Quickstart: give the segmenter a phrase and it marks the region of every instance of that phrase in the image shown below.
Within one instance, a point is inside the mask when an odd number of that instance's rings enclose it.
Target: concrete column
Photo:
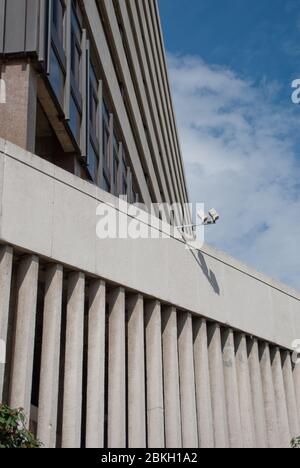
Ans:
[[[62,448],[80,448],[81,444],[81,428],[82,406],[82,384],[83,362],[84,321],[85,285],[85,277],[83,273],[71,273],[68,279],[68,292],[67,315],[66,334],[65,357],[64,380],[63,415],[62,444]]]
[[[163,330],[162,336],[163,338],[163,358],[164,380],[164,395],[165,417],[166,448],[182,448],[181,421],[180,397],[179,380],[178,346],[177,323],[177,312],[175,307],[168,307],[163,310],[162,318]]]
[[[211,384],[212,407],[213,411],[213,419],[215,443],[215,447],[220,449],[223,448],[229,448],[229,438],[225,398],[225,387],[223,367],[222,351],[220,327],[218,324],[208,324],[208,340],[209,362],[209,368]]]
[[[88,358],[87,381],[87,396],[86,419],[86,448],[103,448],[104,444],[104,420],[105,390],[105,336],[106,298],[106,283],[100,280],[91,281],[89,288],[89,308],[88,331]]]
[[[126,346],[125,323],[125,290],[122,288],[117,288],[110,293],[109,300],[109,353],[108,358],[109,364],[108,387],[108,448],[126,448],[126,376],[125,372],[126,362]]]
[[[146,303],[145,311],[146,327],[146,362],[147,384],[147,417],[148,439],[148,448],[165,448],[164,415],[163,380],[162,355],[162,339],[161,316],[161,304],[157,301],[150,301]]]
[[[198,430],[199,448],[214,448],[214,439],[213,422],[210,379],[209,370],[208,353],[207,330],[206,320],[194,318],[194,356],[195,372],[196,394],[197,413],[198,425]]]
[[[58,405],[59,373],[60,351],[61,325],[62,303],[63,273],[63,267],[59,265],[50,265],[46,271],[45,286],[44,316],[43,321],[43,332],[41,362],[38,417],[38,438],[43,443],[45,448],[56,448],[56,443],[57,415]]]
[[[243,441],[244,448],[255,448],[256,442],[254,422],[252,402],[251,388],[248,362],[247,345],[246,336],[243,334],[239,334],[235,336],[236,356],[236,362],[239,391],[240,409],[242,429]]]
[[[27,256],[21,259],[18,270],[17,287],[16,322],[13,361],[11,384],[11,393],[10,404],[12,408],[23,407],[29,424],[31,400],[32,380],[36,316],[39,261],[37,256]]]
[[[12,276],[13,250],[11,247],[0,247],[0,354],[6,347],[7,342],[8,322],[9,312],[10,296]],[[5,356],[0,355],[0,401],[2,401],[3,395],[3,390],[5,367],[5,362],[1,362],[2,358],[5,360]]]
[[[293,364],[293,374],[295,389],[296,399],[298,411],[298,415],[299,421],[300,423],[300,358],[296,359],[295,357]]]
[[[281,357],[280,349],[277,347],[274,349],[272,349],[271,356],[272,366],[273,380],[275,393],[275,397],[277,413],[278,426],[279,432],[279,448],[289,448],[290,444],[292,438],[290,433],[285,391],[283,377]]]
[[[234,338],[234,334],[232,329],[222,329],[221,333],[223,349],[223,365],[224,371],[225,391],[227,415],[229,435],[229,440],[230,448],[243,448],[243,437],[240,412],[239,394],[239,390],[237,374]]]
[[[2,77],[6,85],[6,103],[1,106],[0,121],[1,137],[19,146],[24,149],[34,153],[35,149],[36,116],[37,96],[37,74],[32,64],[23,60],[21,61],[9,62],[1,65]]]
[[[290,433],[292,438],[299,437],[300,431],[300,427],[298,414],[296,397],[295,388],[292,369],[291,355],[289,351],[285,351],[282,353],[283,367],[283,375],[285,391],[287,406],[289,421]]]
[[[128,440],[129,448],[146,448],[146,393],[145,382],[146,376],[145,372],[144,321],[144,303],[143,296],[138,294],[130,297],[127,302],[128,318]]]
[[[198,448],[197,416],[196,397],[194,366],[192,317],[190,313],[180,313],[178,319],[178,338],[179,360],[180,384],[181,408],[182,430],[182,440],[184,448]]]
[[[260,367],[259,358],[259,352],[257,339],[254,339],[249,342],[248,354],[249,352],[248,364],[249,362],[250,381],[251,387],[252,401],[254,416],[254,420],[256,440],[256,444],[257,448],[267,448],[268,446],[267,431],[263,392],[261,371]]]
[[[278,420],[277,419],[275,394],[273,381],[272,374],[271,362],[269,345],[266,343],[262,343],[260,346],[260,359],[264,401],[266,419],[267,429],[268,444],[269,448],[279,448]]]

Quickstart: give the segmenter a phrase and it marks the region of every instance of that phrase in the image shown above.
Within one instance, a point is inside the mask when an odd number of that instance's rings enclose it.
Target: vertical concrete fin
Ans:
[[[225,388],[222,353],[221,337],[220,326],[217,324],[208,324],[208,339],[209,361],[209,367],[211,383],[211,391],[213,415],[213,419],[215,443],[215,448],[229,448],[229,439],[225,395]]]
[[[279,435],[280,448],[289,448],[291,440],[291,436],[289,428],[289,424],[284,383],[280,349],[277,347],[271,350],[271,357],[272,367],[273,379],[275,394],[276,405]]]
[[[292,366],[291,355],[289,351],[282,352],[283,376],[287,407],[289,423],[291,438],[299,437],[300,431],[299,417],[298,416],[295,388],[293,377]]]
[[[3,395],[4,376],[5,370],[5,362],[6,358],[5,355],[7,339],[10,296],[12,276],[13,250],[11,247],[0,247],[0,401],[2,401]]]
[[[195,383],[194,368],[193,341],[192,314],[187,313],[180,313],[178,320],[178,336],[179,358],[180,380],[181,409],[182,419],[182,440],[184,448],[198,448],[197,410],[196,405]]]
[[[200,448],[214,448],[214,441],[213,420],[211,394],[211,387],[209,371],[207,332],[207,325],[205,320],[195,318],[193,323],[194,333],[194,352],[195,374],[196,395],[199,445]]]
[[[300,359],[293,363],[293,377],[295,388],[296,400],[298,412],[298,416],[299,422],[300,424]]]
[[[146,327],[146,360],[147,382],[147,417],[148,439],[148,448],[165,448],[164,411],[163,386],[162,351],[162,339],[161,316],[161,304],[157,301],[150,301],[146,303],[145,313]]]
[[[238,334],[235,336],[236,352],[236,361],[238,382],[239,390],[240,410],[242,427],[243,441],[244,448],[254,448],[256,444],[255,431],[253,413],[251,390],[250,378],[248,362],[248,358],[246,336],[243,334]]]
[[[38,421],[38,429],[37,434],[39,439],[43,444],[45,448],[56,448],[57,415],[58,403],[59,379],[60,345],[62,305],[63,275],[63,267],[59,265],[51,265],[46,269],[45,286],[44,315],[43,320],[43,331],[41,361],[39,396]]]
[[[167,307],[163,309],[162,315],[163,358],[164,382],[164,395],[165,417],[166,448],[182,448],[181,420],[180,395],[179,382],[178,342],[177,319],[177,312],[175,307]]]
[[[267,431],[265,409],[264,404],[264,398],[260,365],[259,358],[259,354],[258,343],[257,339],[251,339],[248,344],[249,364],[250,379],[252,399],[254,418],[255,429],[256,443],[257,448],[267,448],[268,446]]]
[[[263,389],[264,402],[266,419],[267,429],[268,444],[269,448],[279,448],[279,439],[278,424],[276,408],[276,400],[273,381],[272,374],[270,351],[269,345],[266,343],[260,343],[260,360]]]
[[[36,316],[38,283],[39,261],[38,257],[34,256],[26,256],[21,259],[18,269],[17,288],[16,324],[12,373],[11,384],[11,392],[10,405],[14,408],[23,407],[29,424],[31,401],[32,377],[33,369],[34,347]]]
[[[83,273],[71,273],[68,279],[68,293],[65,356],[64,379],[63,414],[62,443],[62,448],[80,448],[81,442],[82,393],[83,348],[84,334],[84,314],[85,292],[85,277]]]
[[[232,329],[222,329],[221,334],[222,339],[223,359],[226,404],[228,424],[230,448],[243,448],[243,437],[241,419],[239,397],[239,387],[238,382],[236,360],[234,338],[234,334]]]
[[[145,366],[144,311],[144,300],[142,295],[138,294],[129,297],[127,301],[128,319],[128,440],[129,448],[146,448],[146,399],[145,376]]]
[[[122,288],[117,288],[111,291],[109,299],[109,347],[108,364],[109,368],[108,377],[108,448],[126,448],[126,378],[125,374],[126,360],[126,343],[125,320],[125,290]]]
[[[86,448],[104,448],[104,432],[105,378],[105,339],[106,325],[105,321],[106,313],[106,287],[105,282],[98,280],[93,280],[89,287],[89,306],[88,329],[88,347],[87,382],[86,430]]]

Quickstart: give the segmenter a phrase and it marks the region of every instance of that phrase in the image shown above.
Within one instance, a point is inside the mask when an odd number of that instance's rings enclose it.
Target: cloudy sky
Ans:
[[[216,207],[221,215],[220,224],[206,230],[206,241],[275,278],[300,290],[300,166],[300,107],[291,102],[291,82],[300,77],[300,10],[298,1],[276,0],[189,0],[183,9],[183,0],[159,0],[168,57],[174,99],[191,201],[205,201],[206,208]]]

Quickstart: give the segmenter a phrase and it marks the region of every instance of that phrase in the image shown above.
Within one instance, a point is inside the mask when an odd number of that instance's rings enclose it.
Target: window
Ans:
[[[98,138],[98,109],[99,105],[98,96],[98,81],[92,63],[90,63],[89,70],[89,110],[90,126],[95,138]]]
[[[51,83],[53,89],[55,93],[57,98],[61,105],[63,104],[64,95],[64,91],[65,75],[63,71],[59,61],[53,47],[51,47],[50,54],[50,70],[49,79]]]
[[[65,5],[65,0],[53,0],[52,5],[52,11],[51,42],[49,62],[49,79],[56,96],[61,106],[63,106],[66,65],[66,59],[64,49],[64,27],[66,6]]]
[[[88,168],[89,174],[92,180],[96,183],[98,182],[99,153],[99,131],[98,127],[99,119],[98,113],[99,113],[98,86],[98,80],[93,66],[91,62],[89,64],[89,132],[89,138],[88,161]]]
[[[61,0],[53,0],[52,7],[52,23],[58,38],[59,42],[63,45],[64,39],[64,24],[65,6],[65,2]]]
[[[75,99],[74,99],[73,95],[71,95],[70,106],[70,127],[75,138],[78,143],[80,142],[80,138],[81,120],[81,113],[79,109]]]
[[[135,182],[133,182],[132,186],[133,202],[134,203],[139,203],[140,201],[140,197],[138,191],[137,186]]]
[[[79,92],[81,86],[81,78],[80,73],[82,52],[81,48],[82,34],[81,26],[75,10],[74,4],[72,4],[71,29],[71,69],[73,81],[73,85],[77,86]]]
[[[122,180],[121,195],[125,196],[125,194],[126,196],[128,191],[127,176],[127,166],[126,162],[125,155],[123,155],[122,164]]]
[[[109,155],[110,149],[110,127],[109,123],[110,119],[108,108],[103,100],[102,113],[103,138],[102,146],[103,160],[103,176],[105,184],[105,189],[109,189],[106,191],[110,191],[111,187],[110,178],[110,159]]]
[[[90,140],[89,144],[88,155],[88,171],[91,178],[95,183],[97,183],[98,177],[99,157],[93,146],[92,142]]]
[[[82,34],[82,30],[76,11],[76,3],[72,1],[71,24],[71,58],[70,56],[71,64],[71,88],[70,111],[70,122],[69,124],[74,137],[78,145],[80,145],[80,134],[82,114],[82,106],[81,83],[81,64],[82,52],[81,48]]]
[[[119,185],[118,181],[119,169],[119,146],[117,138],[114,132],[113,141],[113,173],[114,187],[114,191],[115,195],[119,195]]]

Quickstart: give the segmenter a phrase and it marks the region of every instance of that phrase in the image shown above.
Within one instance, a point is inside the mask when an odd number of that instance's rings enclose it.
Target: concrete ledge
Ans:
[[[186,249],[185,244],[177,232],[170,239],[150,240],[99,240],[96,234],[97,217],[96,210],[100,203],[111,206],[113,210],[120,210],[121,216],[127,217],[127,204],[123,203],[119,208],[117,199],[89,183],[56,167],[36,156],[0,139],[0,241],[37,254],[50,260],[121,285],[177,307],[219,322],[289,349],[293,341],[300,338],[300,293],[289,288],[261,274],[226,255],[208,246],[192,251]],[[141,213],[141,219],[153,231],[166,231],[169,227],[154,217],[149,224],[146,216]]]

